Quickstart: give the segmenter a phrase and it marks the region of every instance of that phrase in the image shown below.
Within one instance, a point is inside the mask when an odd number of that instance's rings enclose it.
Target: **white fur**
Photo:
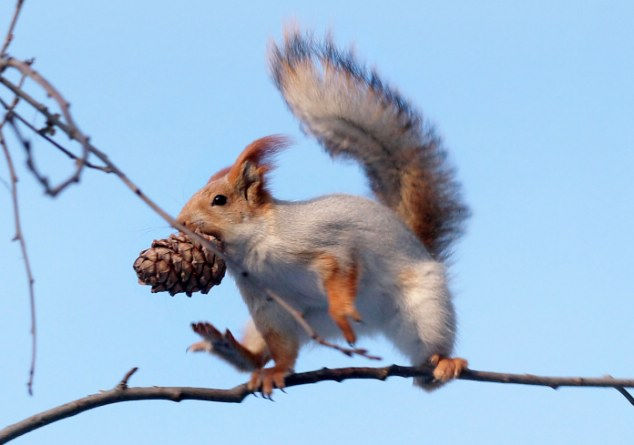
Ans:
[[[454,339],[454,312],[446,285],[444,266],[433,260],[418,240],[390,209],[378,203],[359,197],[344,195],[333,195],[303,202],[277,202],[270,214],[240,224],[232,230],[232,239],[226,239],[226,254],[237,264],[230,268],[255,321],[247,330],[245,346],[254,351],[262,350],[263,341],[256,331],[272,327],[305,343],[309,339],[293,318],[273,301],[266,298],[265,289],[270,289],[304,314],[307,320],[321,336],[340,337],[340,332],[328,315],[328,302],[318,274],[311,262],[301,260],[316,252],[325,252],[336,257],[339,264],[350,263],[352,254],[358,257],[360,274],[356,304],[364,322],[353,327],[358,334],[382,333],[417,366],[424,363],[431,354],[450,355]]]

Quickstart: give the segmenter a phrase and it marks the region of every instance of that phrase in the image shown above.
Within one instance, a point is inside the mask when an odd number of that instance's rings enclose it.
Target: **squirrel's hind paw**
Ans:
[[[260,391],[265,396],[271,396],[274,388],[283,389],[285,386],[285,378],[289,373],[289,371],[275,367],[259,369],[253,372],[250,380],[247,385],[247,388],[251,391]]]
[[[439,388],[449,381],[458,377],[468,366],[468,362],[461,358],[452,358],[443,356],[438,354],[434,354],[428,360],[427,365],[423,365],[424,368],[429,369],[429,365],[433,366],[432,374],[432,378],[428,377],[414,377],[414,384],[427,391],[432,391]]]
[[[433,375],[436,382],[444,383],[459,376],[462,372],[462,371],[468,367],[468,363],[465,359],[444,357],[437,354],[435,354],[430,357],[429,362],[434,366]]]

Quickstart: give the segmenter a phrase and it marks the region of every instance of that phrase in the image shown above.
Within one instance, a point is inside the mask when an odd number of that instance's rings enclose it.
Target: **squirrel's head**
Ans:
[[[256,140],[246,147],[232,166],[221,170],[210,178],[207,184],[190,198],[181,211],[177,220],[192,230],[214,236],[223,241],[231,234],[232,228],[239,224],[247,221],[267,211],[272,203],[272,198],[266,186],[266,173],[272,169],[271,158],[275,153],[288,144],[288,140],[284,136],[274,135]]]

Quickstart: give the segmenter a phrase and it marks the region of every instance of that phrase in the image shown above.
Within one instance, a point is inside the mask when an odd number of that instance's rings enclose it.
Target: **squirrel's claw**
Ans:
[[[274,388],[283,389],[285,386],[285,378],[289,371],[273,367],[271,368],[267,368],[259,369],[253,372],[250,380],[247,385],[247,388],[251,391],[259,391],[266,398],[270,398]]]

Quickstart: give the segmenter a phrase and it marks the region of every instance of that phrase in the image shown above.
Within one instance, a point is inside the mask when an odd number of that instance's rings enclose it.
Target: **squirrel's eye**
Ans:
[[[227,197],[224,195],[219,194],[214,197],[212,201],[212,206],[218,205],[220,206],[225,205],[227,201]]]

